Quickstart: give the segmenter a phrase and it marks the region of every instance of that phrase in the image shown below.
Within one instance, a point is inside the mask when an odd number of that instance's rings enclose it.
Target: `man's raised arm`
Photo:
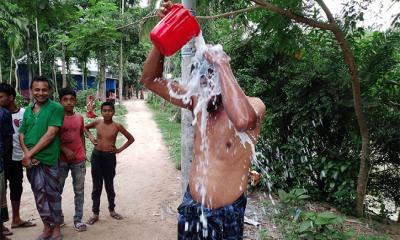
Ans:
[[[144,66],[142,76],[140,81],[150,90],[173,104],[186,109],[192,110],[192,103],[185,104],[181,99],[174,98],[170,96],[168,86],[168,81],[163,78],[164,57],[156,47],[153,47],[146,60]],[[158,13],[160,19],[164,17],[172,8],[172,2],[168,0],[163,0],[162,7]],[[171,88],[175,93],[180,94],[185,93],[185,89],[180,85],[176,82],[171,82]]]
[[[192,109],[192,103],[186,104],[180,99],[174,98],[170,96],[168,86],[168,81],[162,77],[163,70],[164,64],[164,57],[157,48],[153,47],[146,60],[144,64],[143,73],[140,81],[150,90],[173,104],[183,108]],[[183,87],[176,82],[171,82],[171,88],[175,93],[180,94],[184,94],[185,91]]]
[[[217,52],[210,49],[205,52],[205,57],[210,63],[214,63],[216,64],[222,91],[222,102],[225,110],[234,127],[239,131],[244,131],[256,129],[258,123],[264,114],[265,110],[265,107],[261,100],[252,103],[240,87],[234,76],[229,63],[230,59],[224,52]]]

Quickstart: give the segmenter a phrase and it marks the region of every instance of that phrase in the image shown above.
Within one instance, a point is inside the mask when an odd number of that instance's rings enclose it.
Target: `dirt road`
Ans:
[[[125,101],[128,112],[126,116],[129,131],[133,134],[136,140],[133,145],[117,156],[117,172],[115,180],[116,202],[116,211],[124,216],[123,220],[115,220],[108,216],[106,192],[103,190],[101,201],[100,221],[93,226],[89,226],[86,232],[79,233],[72,229],[74,209],[72,181],[70,175],[67,179],[63,195],[63,210],[66,224],[63,228],[64,239],[101,240],[137,240],[165,240],[176,239],[176,209],[179,204],[182,195],[180,185],[179,172],[174,167],[173,161],[169,159],[167,148],[163,143],[161,134],[152,118],[152,114],[143,100]],[[16,240],[35,239],[42,232],[42,225],[34,202],[33,195],[26,177],[24,177],[24,190],[21,207],[21,216],[25,219],[33,219],[38,225],[32,228],[13,230],[14,234],[11,238]],[[84,222],[90,217],[92,203],[91,199],[92,181],[89,167],[86,174],[84,216]],[[5,226],[10,226],[10,220]]]

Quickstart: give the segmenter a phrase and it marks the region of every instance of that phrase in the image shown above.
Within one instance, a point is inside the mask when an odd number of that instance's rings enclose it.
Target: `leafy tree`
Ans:
[[[99,96],[104,102],[105,98],[105,78],[107,62],[107,56],[110,56],[110,52],[117,47],[117,41],[122,36],[117,31],[119,11],[117,6],[109,0],[90,0],[88,8],[80,9],[80,17],[82,20],[77,24],[73,26],[71,31],[69,34],[69,46],[75,49],[79,47],[80,48],[86,49],[94,52],[98,61],[99,67]]]

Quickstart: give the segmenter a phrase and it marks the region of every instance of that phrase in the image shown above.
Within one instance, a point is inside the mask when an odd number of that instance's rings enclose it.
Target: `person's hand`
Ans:
[[[76,157],[74,152],[69,149],[64,148],[63,153],[64,151],[65,156],[69,162],[71,162],[75,161]]]
[[[30,158],[26,155],[25,155],[22,160],[22,165],[27,168],[30,168],[31,166],[31,162]]]
[[[162,6],[157,10],[157,14],[160,20],[161,19],[167,14],[168,14],[168,13],[171,9],[173,5],[173,3],[169,0],[163,0]]]
[[[221,50],[217,50],[209,47],[204,53],[204,56],[207,61],[211,64],[216,64],[218,65],[227,64],[230,62],[230,58],[225,52]]]
[[[31,164],[32,166],[36,166],[40,164],[40,161],[36,159],[32,159]]]
[[[113,149],[109,152],[117,154],[121,152],[120,149],[119,149],[114,146],[113,145]]]
[[[98,143],[97,139],[93,137],[91,137],[89,138],[91,142],[95,145],[99,144]]]

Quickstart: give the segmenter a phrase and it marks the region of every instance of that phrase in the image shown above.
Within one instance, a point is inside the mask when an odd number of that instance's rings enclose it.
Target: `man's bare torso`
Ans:
[[[119,131],[118,124],[114,122],[110,123],[104,123],[104,121],[100,120],[98,124],[96,124],[97,140],[97,144],[95,147],[96,150],[107,152],[111,152],[115,151],[116,147],[115,146],[117,136]]]
[[[190,171],[189,187],[192,196],[197,202],[202,203],[209,208],[215,209],[230,204],[240,197],[247,190],[247,183],[248,173],[251,161],[252,149],[249,143],[243,145],[236,133],[236,131],[230,121],[226,112],[221,104],[218,109],[210,113],[207,122],[208,157],[202,147],[202,142],[200,128],[201,113],[198,114],[198,121],[195,127],[194,152],[194,157]],[[255,142],[260,130],[260,126],[258,124],[256,129],[248,131],[249,137]],[[205,188],[205,192],[204,199],[201,193],[201,188],[202,184]]]

